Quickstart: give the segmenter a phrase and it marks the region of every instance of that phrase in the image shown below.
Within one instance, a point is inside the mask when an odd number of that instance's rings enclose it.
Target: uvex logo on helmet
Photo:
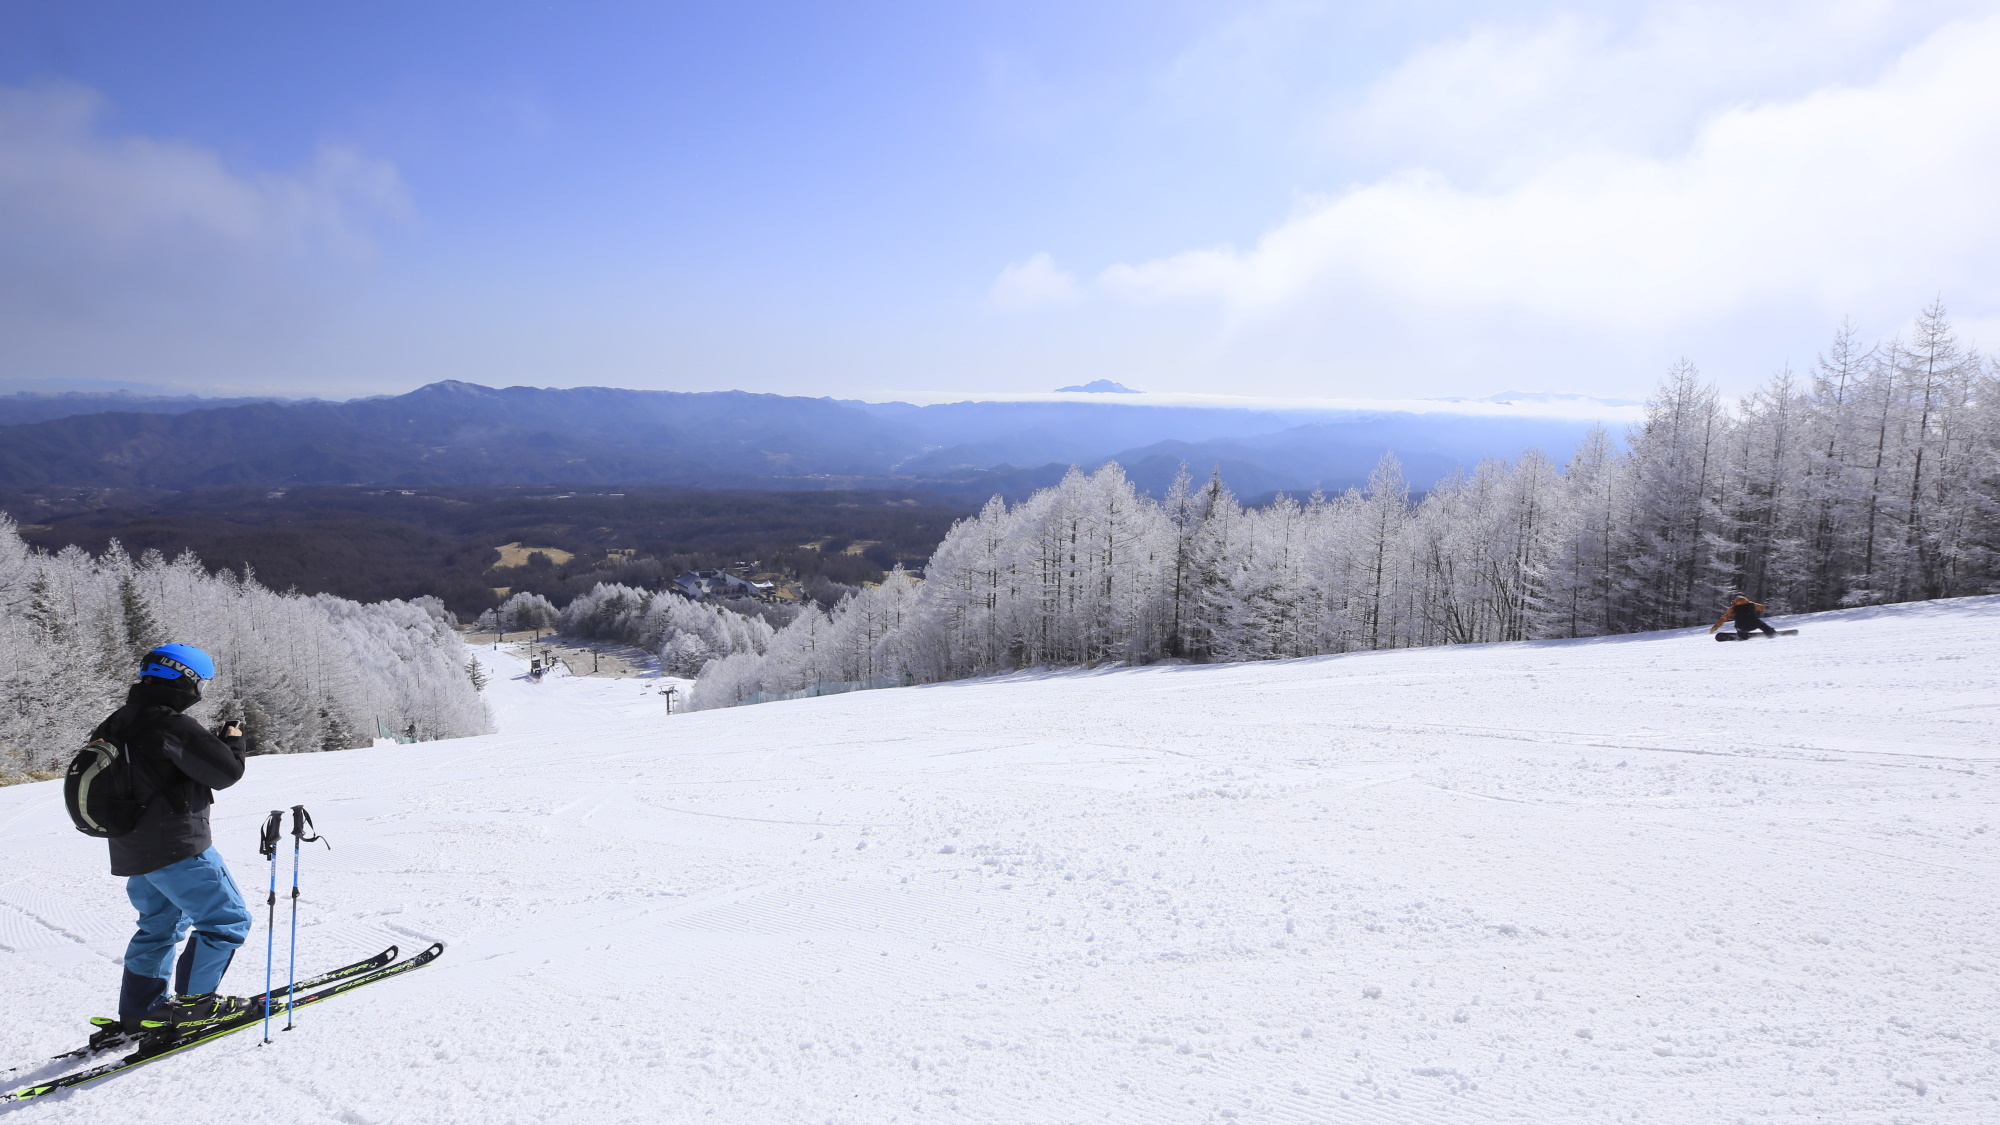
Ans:
[[[142,659],[141,675],[168,680],[189,679],[195,684],[214,678],[215,672],[214,661],[204,651],[189,645],[174,643],[159,646],[148,652]]]

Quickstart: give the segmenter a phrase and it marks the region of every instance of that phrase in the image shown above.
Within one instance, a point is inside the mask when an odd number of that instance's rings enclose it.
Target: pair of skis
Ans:
[[[260,853],[270,862],[267,929],[266,991],[249,999],[242,1011],[224,1020],[185,1028],[166,1023],[131,1035],[114,1021],[104,1019],[86,1046],[55,1057],[55,1061],[77,1058],[94,1058],[108,1051],[135,1048],[119,1059],[0,1095],[0,1103],[28,1100],[87,1083],[262,1023],[265,1043],[269,1043],[271,1019],[282,1012],[289,1031],[296,1009],[419,968],[441,956],[443,943],[435,943],[414,956],[398,961],[399,948],[393,945],[374,956],[303,980],[296,979],[296,960],[301,848],[305,842],[325,842],[303,805],[291,807],[294,852],[288,984],[274,988],[275,920],[278,853],[283,831],[283,810],[272,810],[260,832]]]
[[[398,947],[391,946],[374,956],[297,982],[273,994],[269,992],[252,998],[246,1011],[236,1018],[185,1031],[164,1028],[141,1035],[136,1050],[119,1059],[0,1095],[0,1103],[30,1100],[89,1083],[254,1026],[278,1010],[289,1014],[294,1010],[373,983],[407,973],[433,961],[443,952],[443,943],[435,943],[413,956],[397,961]],[[71,1058],[90,1053],[89,1047],[61,1055],[57,1059]]]

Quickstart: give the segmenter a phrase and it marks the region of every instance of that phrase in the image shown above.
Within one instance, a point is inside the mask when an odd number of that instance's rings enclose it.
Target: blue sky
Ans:
[[[2000,12],[1993,3],[1699,5],[1277,4],[31,4],[0,2],[0,379],[25,388],[97,380],[202,390],[363,395],[440,379],[893,397],[1036,391],[1104,376],[1157,391],[1340,396],[1458,395],[1527,388],[1638,398],[1682,354],[1738,389],[1787,362],[1804,369],[1844,314],[1871,335],[1894,332],[1932,296],[1943,295],[1968,337],[1994,338],[2000,177]]]

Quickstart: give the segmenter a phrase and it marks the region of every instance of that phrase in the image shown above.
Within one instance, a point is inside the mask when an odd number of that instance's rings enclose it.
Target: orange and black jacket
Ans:
[[[1739,598],[1737,602],[1731,605],[1708,632],[1714,633],[1727,623],[1737,618],[1741,612],[1741,624],[1754,628],[1759,622],[1761,616],[1767,609],[1763,604],[1751,602],[1746,598]]]

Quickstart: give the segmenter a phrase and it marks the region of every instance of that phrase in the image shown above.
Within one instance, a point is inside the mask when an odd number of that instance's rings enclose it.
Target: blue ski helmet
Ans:
[[[142,657],[141,675],[169,680],[177,680],[186,677],[194,681],[192,687],[215,676],[215,666],[211,657],[203,651],[190,645],[171,643],[158,646]]]

